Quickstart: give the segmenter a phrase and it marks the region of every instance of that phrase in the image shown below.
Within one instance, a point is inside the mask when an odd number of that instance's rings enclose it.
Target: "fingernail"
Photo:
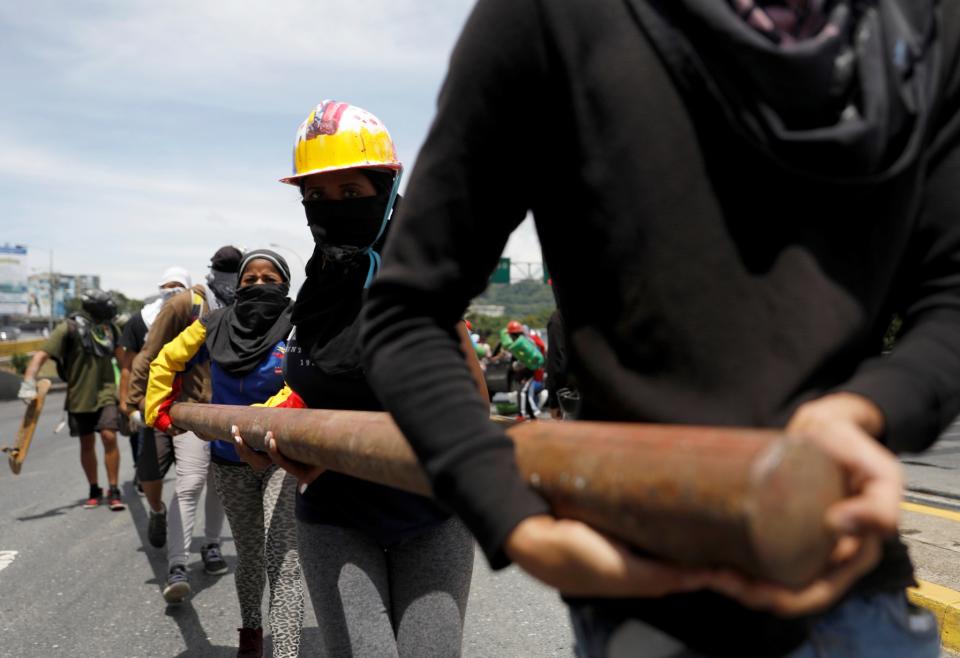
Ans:
[[[271,437],[269,440],[270,448],[276,450],[276,444],[275,440]]]

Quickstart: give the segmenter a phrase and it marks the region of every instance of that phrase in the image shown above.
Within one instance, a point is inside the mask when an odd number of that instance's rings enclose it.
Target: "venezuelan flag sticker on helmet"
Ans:
[[[293,152],[293,174],[279,181],[297,186],[301,178],[314,174],[350,168],[383,168],[401,171],[403,166],[398,159],[392,138],[382,122],[366,110],[349,104],[332,100],[325,100],[312,111],[298,129]]]

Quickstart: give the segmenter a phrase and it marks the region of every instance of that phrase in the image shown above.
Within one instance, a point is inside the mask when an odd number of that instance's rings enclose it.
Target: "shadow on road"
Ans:
[[[235,656],[238,649],[234,646],[215,646],[211,644],[196,611],[188,600],[181,604],[166,607],[165,614],[176,622],[187,649],[179,656],[201,656],[215,658],[225,658]],[[151,547],[147,537],[148,520],[146,511],[140,504],[134,502],[127,506],[144,552],[155,577],[145,582],[160,585],[166,582],[167,572],[167,564],[164,550]],[[191,572],[191,586],[194,596],[213,584],[213,577],[200,578]],[[138,501],[138,496],[131,481],[123,484],[123,495],[127,501]],[[158,586],[157,595],[157,604],[161,606],[162,598]]]
[[[66,505],[59,506],[38,514],[20,517],[16,517],[16,521],[30,521],[64,515],[67,510],[71,510],[77,508],[85,502],[85,499],[80,499],[73,503]]]

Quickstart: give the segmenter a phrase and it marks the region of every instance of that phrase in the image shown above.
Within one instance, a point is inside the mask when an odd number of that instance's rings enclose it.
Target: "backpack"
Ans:
[[[63,359],[54,359],[58,377],[64,382],[68,381],[67,362],[72,359],[76,349],[82,349],[89,352],[94,351],[93,344],[94,339],[91,334],[91,327],[88,320],[81,313],[73,313],[66,318],[67,328],[64,355]],[[116,345],[118,340],[116,328],[111,321],[107,325],[111,334],[111,345]]]

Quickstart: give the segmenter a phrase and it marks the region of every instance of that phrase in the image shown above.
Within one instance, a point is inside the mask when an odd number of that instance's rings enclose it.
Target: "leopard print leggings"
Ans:
[[[269,581],[269,624],[273,639],[273,658],[295,658],[299,653],[305,603],[301,575],[297,530],[294,514],[296,480],[274,465],[259,473],[246,464],[228,465],[212,462],[215,486],[222,503],[233,535],[238,557],[235,578],[243,628],[261,628],[261,602],[266,577]]]

